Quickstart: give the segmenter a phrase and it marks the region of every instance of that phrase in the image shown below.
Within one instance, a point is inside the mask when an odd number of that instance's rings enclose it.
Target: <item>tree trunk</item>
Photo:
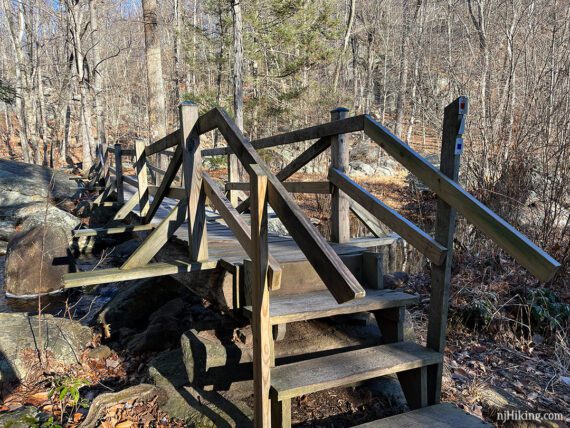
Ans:
[[[144,25],[145,47],[148,93],[149,139],[150,143],[158,140],[166,135],[166,107],[163,77],[160,35],[158,27],[158,8],[156,0],[142,0]]]
[[[233,34],[234,56],[233,79],[233,95],[235,122],[240,130],[244,131],[244,121],[243,82],[243,45],[242,22],[242,16],[240,0],[232,0]],[[238,160],[236,155],[229,155],[230,180],[238,179],[243,182],[245,178],[245,171],[242,165]],[[235,197],[232,197],[232,203],[236,202]]]
[[[17,83],[16,88],[16,114],[19,125],[19,135],[22,151],[24,161],[28,163],[32,161],[29,144],[28,127],[28,119],[26,115],[26,107],[25,102],[28,85],[27,80],[27,72],[25,68],[25,62],[22,44],[24,35],[24,23],[23,4],[19,4],[17,16],[18,20],[17,25],[12,18],[11,9],[7,0],[2,1],[5,16],[8,22],[11,43],[15,53],[14,57],[16,64],[15,70]]]
[[[232,5],[233,27],[234,31],[233,35],[234,55],[233,80],[233,92],[235,121],[239,128],[243,131],[243,77],[243,46],[242,23],[242,17],[240,0],[233,0]]]
[[[408,47],[410,35],[410,11],[409,0],[403,0],[403,12],[402,35],[400,51],[400,68],[396,107],[396,119],[395,132],[396,136],[400,138],[402,135],[405,104],[407,92],[409,67],[408,51]]]
[[[97,126],[97,149],[105,153],[107,148],[105,125],[106,121],[104,108],[102,98],[102,76],[100,68],[101,66],[101,58],[99,46],[101,41],[101,36],[99,32],[99,23],[97,11],[97,0],[89,0],[89,6],[92,48],[92,77],[93,83],[92,88],[92,92],[94,100]]]
[[[350,0],[349,6],[349,10],[345,33],[343,43],[343,47],[339,58],[336,66],[333,87],[335,92],[337,90],[340,74],[342,67],[343,60],[350,40],[352,27],[354,22],[356,0]]]
[[[70,29],[74,53],[74,59],[75,71],[80,98],[80,130],[78,133],[82,146],[82,168],[85,173],[89,171],[93,165],[93,160],[95,153],[95,149],[93,139],[91,133],[91,108],[88,99],[89,93],[89,89],[86,60],[82,47],[82,41],[81,36],[84,24],[84,14],[79,3],[67,1],[67,11],[69,15]]]

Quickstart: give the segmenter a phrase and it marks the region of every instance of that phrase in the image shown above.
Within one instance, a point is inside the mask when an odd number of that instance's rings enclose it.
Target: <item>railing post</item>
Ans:
[[[139,199],[139,214],[141,218],[144,218],[149,209],[148,173],[146,155],[145,151],[146,145],[144,140],[138,139],[135,142],[136,164]]]
[[[348,197],[334,185],[331,200],[331,241],[341,243],[350,241],[350,228],[349,213],[350,207]],[[345,173],[348,173],[349,161],[349,146],[346,134],[339,134],[331,138],[331,166]],[[340,107],[331,111],[331,121],[348,118],[348,109]]]
[[[117,202],[124,203],[123,177],[122,164],[122,150],[121,145],[117,143],[114,146],[115,165],[116,173],[116,184],[117,198]]]
[[[239,173],[239,160],[235,154],[228,154],[227,157],[228,182],[237,182],[241,181]],[[238,192],[233,190],[228,190],[228,197],[233,207],[237,206],[238,202]]]
[[[269,309],[269,290],[267,280],[268,258],[267,184],[267,177],[262,169],[256,164],[251,165],[252,172],[250,177],[251,217],[251,236],[253,273],[252,290],[252,323],[254,354],[254,395],[255,399],[254,410],[254,427],[270,427],[271,416],[269,396],[270,384],[270,375],[272,340]]]
[[[184,185],[188,200],[188,226],[189,256],[192,261],[204,261],[208,260],[208,251],[206,221],[205,206],[206,197],[202,182],[202,160],[199,146],[200,142],[200,138],[195,129],[195,125],[199,117],[199,110],[197,105],[191,102],[184,102],[179,105],[180,113],[180,125],[183,149],[183,159]]]
[[[448,249],[447,250],[444,262],[439,266],[432,263],[431,270],[431,290],[427,339],[427,347],[443,354],[445,348],[447,320],[448,313],[454,238],[456,221],[456,210],[438,197],[437,206],[435,236],[436,241]],[[465,116],[467,111],[467,97],[460,97],[445,108],[444,114],[440,163],[440,171],[454,181],[458,180],[462,142],[461,136],[463,133]],[[442,364],[428,367],[427,383],[428,393],[428,404],[435,404],[440,402],[442,375]]]

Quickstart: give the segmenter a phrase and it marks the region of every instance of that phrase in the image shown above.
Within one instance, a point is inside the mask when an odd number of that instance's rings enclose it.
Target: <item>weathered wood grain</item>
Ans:
[[[325,194],[331,194],[331,185],[327,180],[322,182],[284,182],[283,184],[286,190],[291,193],[302,193]],[[229,182],[225,184],[225,190],[236,190],[249,191],[249,183],[245,182]]]
[[[150,205],[149,209],[144,218],[144,223],[147,223],[151,221],[167,194],[169,189],[173,182],[179,169],[182,164],[183,152],[183,147],[181,143],[176,148],[175,152],[163,177]]]
[[[331,355],[276,367],[272,371],[271,389],[272,397],[281,400],[362,381],[373,378],[442,362],[442,355],[432,350],[411,342],[400,342]]]
[[[202,184],[202,162],[199,147],[200,142],[198,132],[195,127],[199,117],[198,106],[192,103],[182,103],[180,106],[181,139],[180,143],[183,148],[184,185],[187,194],[188,206],[188,227],[189,255],[191,260],[196,261],[208,260],[208,246],[205,210],[205,201],[206,197]]]
[[[440,197],[476,226],[489,238],[514,258],[541,281],[550,281],[560,268],[560,263],[534,244],[525,236],[479,201],[455,182],[437,169],[428,161],[395,136],[386,128],[367,115],[364,121],[365,133],[424,183]]]
[[[359,425],[355,428],[391,428],[398,427],[431,428],[483,428],[492,426],[484,421],[457,408],[454,404],[446,403],[427,407]]]
[[[331,141],[330,137],[325,137],[320,139],[312,145],[286,166],[282,170],[275,175],[280,181],[284,181],[306,165],[330,147]],[[243,212],[249,207],[249,199],[245,199],[237,208],[238,212]]]
[[[253,258],[253,247],[251,241],[251,228],[239,214],[228,199],[222,193],[212,178],[207,173],[203,173],[203,179],[205,191],[208,198],[222,217],[250,258]],[[280,288],[282,270],[278,262],[269,253],[268,260],[269,267],[268,278],[271,290],[276,290]]]
[[[102,236],[132,232],[147,231],[151,230],[156,226],[149,224],[143,224],[141,225],[130,225],[117,227],[107,228],[101,228],[81,229],[73,230],[72,233],[74,237]]]
[[[350,220],[349,215],[350,211],[348,198],[338,186],[338,185],[332,186],[331,207],[330,219],[331,235],[330,241],[334,242],[343,243],[350,241]],[[347,172],[349,165],[349,144],[347,135],[343,133],[331,136],[331,167],[343,173]],[[342,120],[348,118],[348,110],[344,108],[337,108],[331,112],[331,122]]]
[[[148,211],[149,207],[148,177],[148,173],[145,149],[145,144],[143,140],[136,140],[135,144],[136,156],[137,184],[138,188],[139,206],[139,214],[143,219]]]
[[[444,262],[446,252],[446,248],[437,242],[430,236],[410,221],[386,205],[373,195],[340,171],[330,167],[328,179],[341,189],[351,198],[372,214],[379,220],[401,236],[412,245],[433,262],[438,265]]]
[[[143,242],[133,253],[121,267],[122,270],[128,270],[134,268],[143,266],[150,262],[160,249],[165,245],[168,240],[185,221],[187,213],[187,200],[182,198],[170,212],[145,239]]]
[[[267,282],[268,256],[267,188],[267,177],[264,171],[256,165],[252,165],[250,177],[252,203],[251,222],[251,233],[252,261],[254,273],[254,278],[252,286],[252,322],[254,358],[253,362],[254,382],[254,421],[256,427],[269,427],[271,420],[269,395],[271,375],[270,371],[273,347],[269,308],[269,290]]]
[[[116,184],[117,198],[117,202],[124,203],[124,196],[123,179],[122,156],[122,149],[120,144],[115,144],[114,146],[115,166]]]
[[[179,144],[181,138],[180,133],[180,129],[178,129],[159,140],[154,143],[147,146],[145,150],[146,156],[150,156],[157,153]]]
[[[270,305],[271,325],[322,318],[335,315],[357,313],[404,306],[418,302],[419,297],[393,290],[367,290],[366,296],[340,305],[335,301],[328,291],[319,291],[308,293],[272,296]],[[245,307],[246,313],[251,313],[251,307]]]
[[[198,128],[201,130],[215,124],[249,172],[252,164],[259,164],[268,177],[268,187],[269,201],[272,207],[313,266],[318,267],[317,271],[331,292],[340,303],[356,298],[362,298],[365,293],[363,288],[307,217],[281,183],[269,170],[258,154],[248,141],[244,138],[241,132],[224,111],[216,108],[198,119]]]
[[[181,261],[173,260],[166,263],[154,263],[126,270],[119,268],[113,268],[103,269],[86,272],[80,272],[65,274],[63,278],[63,282],[64,288],[68,288],[79,287],[140,279],[190,272],[213,269],[217,266],[217,261],[209,261],[205,263],[192,263]]]

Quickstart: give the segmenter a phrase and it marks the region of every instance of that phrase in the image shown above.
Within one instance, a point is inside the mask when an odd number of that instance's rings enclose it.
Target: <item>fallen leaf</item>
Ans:
[[[53,413],[53,408],[55,407],[51,404],[47,404],[41,407],[42,412],[51,413]]]
[[[115,428],[129,428],[133,426],[133,422],[128,420],[119,423],[115,425]]]
[[[32,394],[27,397],[26,404],[30,404],[36,406],[38,406],[48,400],[48,392],[46,391],[42,391],[44,392],[39,392]]]

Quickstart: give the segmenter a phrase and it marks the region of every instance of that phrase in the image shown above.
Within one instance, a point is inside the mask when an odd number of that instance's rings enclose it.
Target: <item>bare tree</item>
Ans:
[[[144,27],[145,50],[148,91],[148,101],[149,135],[150,141],[155,141],[165,136],[167,127],[166,118],[166,112],[165,91],[163,79],[160,33],[158,25],[158,5],[156,0],[142,0]]]
[[[233,34],[234,60],[233,75],[233,87],[234,111],[236,123],[242,131],[244,122],[243,117],[243,107],[244,109],[243,97],[243,29],[241,5],[240,0],[232,0]]]

